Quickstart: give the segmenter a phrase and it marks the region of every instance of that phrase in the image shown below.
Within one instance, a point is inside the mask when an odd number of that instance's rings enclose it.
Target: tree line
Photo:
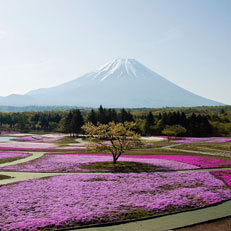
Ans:
[[[119,123],[130,122],[135,122],[137,132],[143,135],[162,135],[168,130],[177,125],[178,130],[185,131],[178,135],[187,136],[212,136],[231,135],[231,114],[222,110],[218,113],[212,113],[204,114],[196,113],[186,114],[181,111],[174,111],[157,113],[150,111],[149,112],[145,109],[143,113],[136,114],[132,110],[118,109],[107,109],[100,106],[98,109],[86,110],[73,109],[68,111],[52,111],[36,112],[0,113],[0,131],[10,130],[26,132],[36,131],[37,132],[63,132],[68,133],[72,136],[75,136],[82,132],[82,126],[88,122],[90,122],[94,125],[101,124],[107,124],[111,122]]]

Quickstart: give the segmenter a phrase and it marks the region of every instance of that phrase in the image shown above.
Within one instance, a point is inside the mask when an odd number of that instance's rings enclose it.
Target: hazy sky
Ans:
[[[162,76],[184,88],[205,97],[225,103],[231,104],[231,12],[231,0],[0,0],[0,95],[4,96],[13,93],[25,93],[30,90],[45,87],[51,87],[73,79],[103,64],[116,58],[134,58]]]

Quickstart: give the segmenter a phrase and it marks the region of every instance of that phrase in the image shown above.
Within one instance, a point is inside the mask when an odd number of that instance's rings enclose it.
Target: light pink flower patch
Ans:
[[[22,171],[45,172],[89,172],[94,170],[87,170],[82,168],[80,164],[87,164],[91,163],[98,162],[112,161],[112,155],[96,154],[46,154],[46,155],[38,159],[28,162],[22,164],[7,166],[1,169],[7,170]],[[119,161],[127,161],[145,163],[153,165],[163,170],[176,170],[195,169],[199,168],[199,167],[185,163],[171,160],[157,158],[153,158],[151,155],[150,158],[141,156],[121,156]]]
[[[56,150],[71,150],[75,151],[76,150],[85,150],[88,148],[86,147],[80,146],[72,147],[68,146],[70,147],[64,147],[56,148]]]
[[[45,150],[53,148],[53,149],[57,147],[55,144],[47,143],[39,143],[23,142],[13,142],[9,143],[0,143],[0,150],[8,149],[19,150],[29,150],[27,149],[34,150],[40,150],[44,149]]]
[[[231,138],[217,137],[178,137],[177,139],[172,142],[179,143],[190,143],[199,142],[216,143],[222,143],[231,142]]]
[[[20,158],[24,158],[30,156],[30,155],[29,153],[15,152],[11,152],[3,151],[5,152],[0,151],[0,160],[7,159]]]
[[[23,141],[39,142],[53,142],[58,140],[62,138],[63,137],[52,137],[46,138],[39,136],[27,136],[25,137],[20,137],[16,138],[16,140]]]

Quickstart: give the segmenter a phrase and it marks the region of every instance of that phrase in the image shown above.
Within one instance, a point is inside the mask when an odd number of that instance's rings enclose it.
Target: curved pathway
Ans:
[[[143,231],[141,230],[150,231],[163,231],[171,229],[174,229],[195,224],[225,217],[231,216],[231,200],[215,206],[211,206],[206,208],[199,209],[191,211],[178,213],[169,215],[165,215],[151,219],[136,221],[118,225],[114,225],[101,227],[81,228],[81,230],[86,231],[131,231],[129,230],[138,231]],[[0,181],[0,185],[6,185],[6,184],[18,182],[30,179],[40,178],[66,174],[87,174],[85,173],[46,173],[24,172],[19,172],[1,171],[0,174],[10,176],[14,178],[2,180]],[[0,164],[0,167],[17,164],[23,163],[29,161],[42,157],[46,152],[27,152],[33,155],[26,158],[14,161],[8,163]],[[171,148],[174,146],[172,145],[165,147],[160,148],[163,149],[177,150],[185,152],[192,152],[204,154],[209,155],[217,155],[217,154],[186,150]],[[193,170],[184,170],[178,172],[199,171],[208,171],[217,170],[219,169],[195,169]],[[220,168],[220,170],[231,169],[231,168]],[[68,229],[71,230],[80,230],[78,229]],[[103,174],[110,174],[108,173],[100,173]]]
[[[25,158],[19,159],[15,161],[9,162],[2,164],[0,164],[0,167],[4,167],[6,166],[18,164],[26,162],[37,159],[38,158],[42,157],[45,153],[46,152],[26,152],[25,150],[25,154],[26,153],[32,154],[31,155]]]

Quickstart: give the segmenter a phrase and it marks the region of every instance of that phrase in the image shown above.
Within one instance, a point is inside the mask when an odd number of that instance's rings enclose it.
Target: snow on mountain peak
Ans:
[[[136,78],[137,76],[137,72],[136,68],[137,64],[140,64],[134,59],[116,59],[111,62],[109,62],[98,68],[95,72],[95,76],[94,78],[98,80],[103,81],[110,78],[110,79],[114,78],[112,79],[132,78]]]

